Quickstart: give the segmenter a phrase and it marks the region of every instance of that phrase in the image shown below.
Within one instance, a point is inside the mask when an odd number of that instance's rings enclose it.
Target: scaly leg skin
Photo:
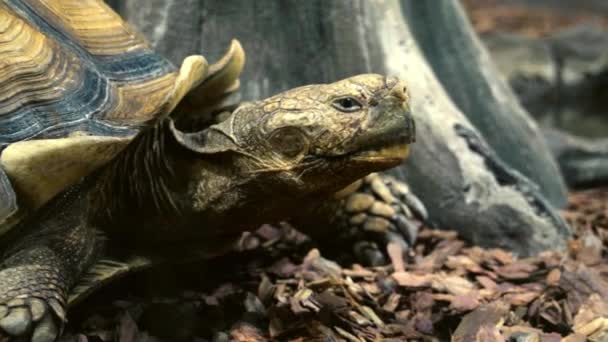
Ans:
[[[38,342],[53,341],[60,335],[66,320],[66,304],[68,292],[82,272],[94,260],[97,253],[99,240],[96,231],[82,223],[83,201],[79,194],[69,193],[56,200],[34,220],[23,227],[26,231],[17,239],[11,242],[3,253],[0,268],[0,341],[24,340]]]
[[[386,246],[390,242],[397,244],[404,253],[415,242],[420,223],[427,220],[427,213],[425,207],[417,197],[411,193],[408,186],[390,176],[373,173],[360,180],[338,193],[334,199],[323,202],[313,212],[295,220],[294,224],[328,249],[332,243],[338,241],[342,242],[347,241],[352,244],[354,254],[360,262],[369,265],[382,265],[388,263]]]

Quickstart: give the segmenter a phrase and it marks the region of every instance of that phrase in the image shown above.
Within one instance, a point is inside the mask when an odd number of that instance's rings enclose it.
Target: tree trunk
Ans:
[[[122,14],[145,33],[162,53],[178,64],[188,54],[204,53],[210,62],[218,59],[233,37],[239,39],[248,55],[241,85],[242,99],[255,99],[267,97],[279,91],[310,83],[330,82],[356,74],[372,72],[399,76],[409,84],[414,115],[417,125],[417,141],[413,147],[411,159],[392,173],[404,178],[428,208],[432,221],[442,228],[455,228],[466,238],[482,245],[505,247],[525,256],[549,248],[564,248],[569,229],[531,184],[499,159],[477,134],[473,126],[452,102],[426,61],[406,23],[398,0],[337,0],[333,1],[311,0],[307,1],[215,0],[193,3],[190,8],[175,0],[157,0],[149,1],[127,0],[121,5]],[[544,149],[526,150],[540,155],[532,158],[551,160]],[[523,139],[510,147],[524,150],[530,141]]]
[[[459,2],[452,0],[419,1],[415,0],[404,0],[403,12],[415,38],[436,75],[453,101],[483,135],[486,140],[503,160],[529,178],[536,182],[552,204],[561,207],[565,206],[567,189],[556,164],[536,124],[521,106],[505,80],[501,77],[485,49],[475,34]]]

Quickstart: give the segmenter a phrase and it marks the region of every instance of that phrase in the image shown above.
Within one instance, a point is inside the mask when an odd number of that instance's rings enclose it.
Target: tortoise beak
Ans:
[[[388,94],[389,100],[391,97],[401,102],[401,107],[406,122],[404,122],[406,143],[410,144],[416,141],[416,126],[409,107],[410,97],[409,97],[406,84],[401,80],[396,77],[389,76],[385,78],[386,87],[389,89]]]
[[[406,139],[408,144],[415,142],[415,123],[409,107],[409,96],[407,90],[406,83],[395,77],[387,77],[386,80],[387,87],[390,87],[389,95],[401,101],[405,116],[405,123]]]
[[[376,107],[372,110],[369,128],[354,139],[353,139],[359,147],[359,152],[354,155],[354,160],[382,163],[397,165],[405,160],[409,154],[409,145],[415,141],[415,125],[414,120],[408,105],[408,98],[402,83],[398,83],[392,88],[391,95],[380,101]]]

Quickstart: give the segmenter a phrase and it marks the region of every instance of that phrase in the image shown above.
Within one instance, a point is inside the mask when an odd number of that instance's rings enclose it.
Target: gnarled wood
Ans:
[[[486,140],[503,160],[539,185],[542,193],[556,206],[561,207],[566,204],[566,188],[557,166],[536,124],[529,115],[520,105],[508,85],[501,77],[486,51],[474,33],[459,2],[451,0],[425,1],[403,0],[403,13],[409,26],[427,61],[452,100],[482,134]]]

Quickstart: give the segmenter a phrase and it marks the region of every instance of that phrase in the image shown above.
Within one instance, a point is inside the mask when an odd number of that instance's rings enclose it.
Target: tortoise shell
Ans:
[[[230,50],[220,61],[209,68],[202,56],[187,57],[179,71],[167,60],[153,51],[142,35],[132,29],[108,6],[101,0],[4,0],[0,5],[0,237],[30,212],[38,208],[67,187],[106,163],[124,148],[137,132],[173,110],[186,94],[193,98],[188,102],[203,106],[211,93],[216,97],[222,96],[238,87],[238,77],[244,61],[244,56],[238,42],[234,41]]]

